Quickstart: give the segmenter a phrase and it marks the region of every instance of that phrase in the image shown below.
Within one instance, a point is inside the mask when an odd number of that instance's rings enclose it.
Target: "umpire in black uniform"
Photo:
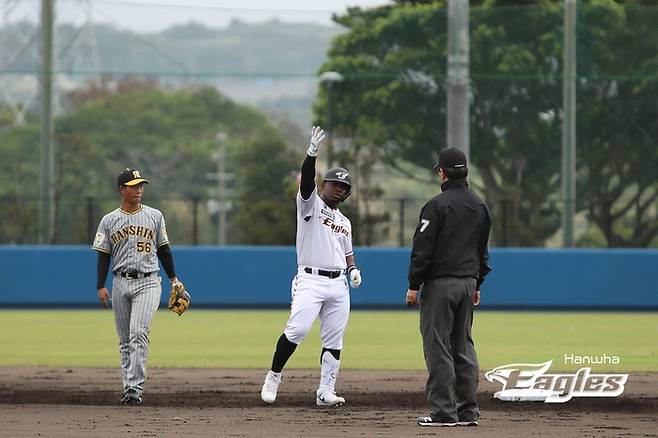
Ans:
[[[470,190],[466,179],[468,172],[466,157],[459,149],[447,148],[440,152],[439,161],[434,167],[440,179],[442,192],[426,203],[422,209],[414,236],[408,277],[409,283],[406,299],[407,305],[414,306],[420,303],[420,327],[426,364],[429,374],[426,390],[431,415],[417,418],[419,426],[474,426],[478,424],[479,411],[476,399],[479,369],[471,333],[474,305],[479,305],[481,284],[491,269],[488,265],[488,240],[491,226],[490,217],[486,204]]]

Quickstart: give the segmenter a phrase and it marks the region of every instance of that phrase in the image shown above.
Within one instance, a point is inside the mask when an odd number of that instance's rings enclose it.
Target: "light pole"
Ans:
[[[338,72],[332,71],[328,71],[321,74],[319,78],[321,83],[326,84],[327,90],[327,124],[326,128],[327,134],[327,160],[329,169],[333,167],[333,144],[332,140],[333,122],[333,90],[334,84],[344,81],[343,75]]]
[[[574,225],[576,190],[575,170],[576,166],[576,89],[577,70],[576,57],[576,34],[577,0],[565,0],[564,16],[563,85],[563,111],[562,142],[562,193],[563,201],[562,224],[563,246],[567,248],[574,246]]]
[[[448,65],[447,128],[447,145],[461,149],[470,160],[469,108],[469,2],[462,0],[449,0],[448,5]]]
[[[216,135],[216,139],[218,143],[217,166],[218,192],[219,210],[218,215],[218,235],[219,245],[226,245],[226,219],[228,207],[228,203],[226,200],[226,173],[225,169],[226,155],[226,142],[228,135],[223,132],[218,132]]]
[[[54,7],[54,0],[41,0],[41,51],[42,61],[40,79],[41,120],[40,157],[40,240],[40,244],[51,244],[54,234],[54,210],[53,206],[54,192],[54,167],[55,155],[52,140],[54,127],[52,114],[53,37]]]

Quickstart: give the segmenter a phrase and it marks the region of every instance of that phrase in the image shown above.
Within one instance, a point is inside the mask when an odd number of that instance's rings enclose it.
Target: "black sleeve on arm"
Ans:
[[[490,215],[488,210],[485,205],[485,219],[484,228],[482,234],[480,238],[479,247],[479,255],[480,261],[479,274],[477,282],[477,289],[479,290],[481,285],[484,281],[487,274],[492,270],[488,263],[489,256],[488,251],[488,241],[490,233],[491,225]]]
[[[98,252],[97,265],[97,282],[96,286],[97,290],[101,289],[101,288],[105,287],[105,283],[109,268],[110,260],[110,254],[105,253],[100,251],[96,251]]]
[[[312,157],[307,155],[303,163],[301,171],[301,178],[300,189],[301,195],[304,200],[308,200],[310,197],[315,187],[315,167],[316,157]]]
[[[159,247],[157,251],[157,255],[169,279],[176,277],[173,258],[171,250],[168,244],[166,244]]]
[[[436,245],[437,236],[441,226],[441,219],[435,207],[430,200],[422,209],[419,218],[419,223],[414,234],[408,278],[409,282],[409,289],[417,291],[426,280],[427,272],[431,265]]]

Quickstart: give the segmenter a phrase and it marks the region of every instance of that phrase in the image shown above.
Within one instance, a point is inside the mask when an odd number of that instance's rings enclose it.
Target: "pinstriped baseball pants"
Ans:
[[[161,295],[161,277],[153,276],[141,279],[128,279],[115,275],[112,290],[112,305],[114,312],[116,329],[119,340],[122,379],[125,392],[129,388],[136,389],[141,395],[146,377],[146,363],[148,354],[150,326],[155,312],[159,306]]]

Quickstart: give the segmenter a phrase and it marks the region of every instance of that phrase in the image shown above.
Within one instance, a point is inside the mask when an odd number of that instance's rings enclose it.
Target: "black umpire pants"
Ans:
[[[478,384],[479,367],[471,333],[473,314],[472,296],[476,287],[475,278],[441,277],[425,283],[421,291],[420,308],[420,329],[422,337],[425,360],[429,375],[426,387],[426,395],[432,416],[435,420],[447,422],[468,421],[477,421],[479,417],[476,395]]]

